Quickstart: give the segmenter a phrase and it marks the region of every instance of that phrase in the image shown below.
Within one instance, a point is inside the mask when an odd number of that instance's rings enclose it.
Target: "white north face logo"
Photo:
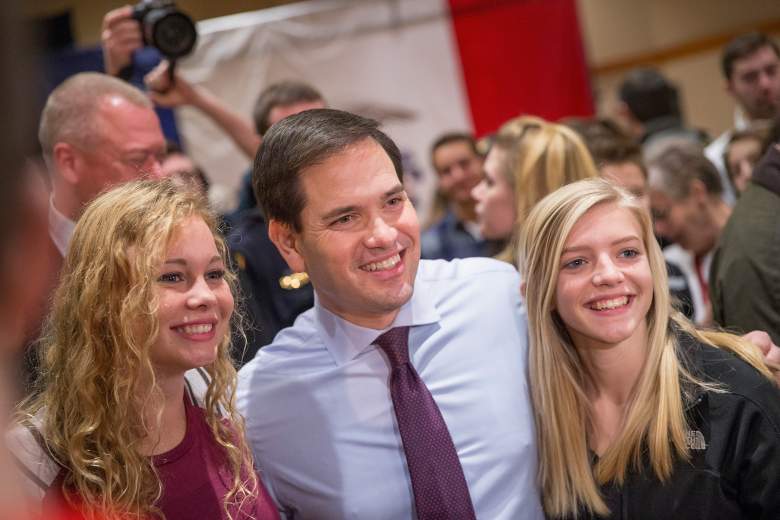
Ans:
[[[705,438],[701,432],[697,430],[691,430],[686,432],[686,439],[685,441],[688,448],[692,450],[706,450],[706,445]]]

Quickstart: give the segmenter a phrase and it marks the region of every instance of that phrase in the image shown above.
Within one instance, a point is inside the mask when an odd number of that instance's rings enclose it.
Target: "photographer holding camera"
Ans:
[[[167,58],[144,78],[152,100],[162,107],[192,106],[205,114],[229,136],[247,157],[253,158],[261,141],[250,121],[229,109],[225,104],[205,88],[191,84],[173,72],[171,61],[185,55],[190,41],[194,45],[196,35],[193,23],[191,34],[184,19],[188,17],[174,8],[171,2],[147,1],[134,6],[126,5],[108,12],[103,19],[101,37],[106,74],[127,78],[132,68],[134,52],[147,44],[155,47]],[[161,36],[172,34],[174,38]]]
[[[194,23],[190,17],[177,9],[173,0],[144,0],[133,6],[125,6],[108,13],[104,19],[101,34],[104,44],[104,59],[107,73],[128,79],[132,71],[132,53],[144,44],[154,47],[164,56],[173,63],[178,59],[191,53],[197,40],[197,30]]]

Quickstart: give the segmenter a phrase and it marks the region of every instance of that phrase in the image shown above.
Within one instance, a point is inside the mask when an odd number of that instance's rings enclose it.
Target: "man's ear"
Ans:
[[[724,89],[730,96],[735,97],[735,92],[731,80],[725,80],[724,83]]]
[[[270,219],[268,226],[268,231],[269,237],[274,244],[293,272],[302,272],[306,271],[305,260],[300,251],[299,240],[299,234],[289,225],[274,219]]]
[[[54,145],[52,152],[52,159],[55,165],[57,171],[64,180],[70,184],[77,184],[79,180],[78,169],[77,163],[82,160],[77,151],[72,145],[63,142],[59,142]]]
[[[625,102],[621,101],[618,101],[615,106],[615,114],[618,121],[625,131],[632,135],[640,136],[645,132],[642,124],[636,117]]]
[[[691,179],[689,187],[689,196],[693,197],[696,202],[701,204],[706,203],[709,194],[705,185],[701,180],[697,179]]]

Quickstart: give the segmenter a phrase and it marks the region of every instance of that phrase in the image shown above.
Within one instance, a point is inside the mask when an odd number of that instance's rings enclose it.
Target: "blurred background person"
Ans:
[[[721,58],[721,67],[726,90],[736,103],[733,128],[726,131],[706,147],[705,154],[717,167],[723,181],[728,177],[724,153],[734,131],[746,130],[751,123],[760,120],[771,120],[780,114],[780,49],[776,42],[763,33],[753,32],[735,37],[724,47]],[[729,204],[734,205],[736,196],[730,185],[726,185],[724,195]]]
[[[702,146],[707,142],[707,136],[702,131],[688,126],[685,122],[680,103],[678,88],[659,71],[653,68],[638,68],[628,72],[619,87],[618,94],[620,100],[618,115],[629,134],[641,144],[645,160],[651,160],[658,155],[670,144],[693,143]]]
[[[717,170],[697,146],[671,146],[648,166],[650,195],[656,234],[673,242],[662,250],[666,260],[680,269],[686,277],[691,294],[694,312],[694,322],[699,325],[711,324],[712,316],[708,283],[713,253],[721,233],[731,213],[731,208],[722,197],[722,184]]]
[[[768,134],[769,129],[767,125],[758,122],[746,129],[733,132],[726,147],[724,154],[724,162],[732,188],[737,198],[745,190],[752,175],[753,169],[765,151],[764,147]]]
[[[114,185],[144,176],[160,177],[160,161],[165,153],[165,141],[151,101],[141,91],[125,82],[104,74],[96,73],[80,73],[69,78],[51,93],[41,115],[39,134],[44,160],[52,176],[52,239],[59,252],[64,256],[71,229],[86,205],[101,192]]]
[[[575,130],[582,138],[602,176],[619,185],[634,195],[650,211],[650,202],[647,184],[647,173],[642,157],[640,145],[626,133],[614,122],[608,119],[598,118],[574,118],[563,121],[566,125]]]
[[[184,188],[194,190],[208,200],[210,184],[208,178],[201,168],[186,154],[183,151],[179,145],[171,141],[166,141],[166,152],[161,163],[161,178],[172,178],[176,184]]]
[[[46,289],[46,275],[49,269],[47,255],[43,254],[48,243],[47,232],[48,189],[36,163],[30,163],[28,159],[36,153],[35,124],[35,110],[31,93],[38,80],[36,69],[39,64],[33,52],[33,47],[20,15],[21,2],[11,1],[0,3],[0,31],[13,45],[7,44],[0,47],[0,70],[6,71],[0,83],[0,136],[0,159],[3,165],[0,175],[0,305],[0,411],[0,426],[5,431],[8,426],[11,407],[19,398],[19,370],[20,360],[29,332],[40,321],[40,302]],[[0,444],[0,518],[19,520],[31,520],[21,491],[19,478],[12,454],[8,451],[4,435]]]
[[[455,258],[462,258],[495,254],[495,245],[483,239],[479,231],[475,210],[476,203],[471,193],[473,189],[482,179],[483,158],[477,150],[477,142],[471,134],[459,132],[445,133],[436,139],[431,148],[431,162],[437,177],[436,197],[438,209],[434,209],[434,223],[424,231],[421,237],[421,258],[451,260]]]
[[[511,263],[515,260],[515,231],[535,204],[544,196],[559,187],[579,179],[597,177],[598,173],[591,157],[580,137],[570,128],[529,116],[523,116],[506,122],[496,135],[484,164],[485,177],[471,192],[477,202],[476,211],[482,235],[487,239],[503,242],[504,247],[498,258]]]
[[[780,119],[771,133],[776,140],[755,168],[753,175],[739,199],[722,233],[712,264],[710,279],[714,320],[723,327],[740,332],[756,329],[767,331],[775,344],[780,344],[780,257],[780,237],[777,232],[780,212],[780,141]]]
[[[253,118],[254,128],[250,124],[248,119],[234,112],[215,96],[202,86],[194,86],[176,73],[171,81],[169,73],[170,64],[165,60],[147,76],[146,83],[150,90],[149,95],[158,104],[165,107],[190,106],[202,112],[225,132],[248,158],[254,159],[264,134],[273,124],[286,117],[308,109],[326,107],[323,96],[313,87],[303,82],[289,80],[271,84],[260,93],[255,103]],[[239,220],[244,211],[256,209],[257,204],[251,185],[251,173],[247,171],[242,178],[237,195],[237,205],[230,218],[231,222]],[[140,31],[137,23],[133,22],[136,27]]]
[[[172,180],[129,183],[99,196],[88,206],[76,227],[42,342],[41,376],[34,394],[20,406],[18,425],[8,440],[22,469],[28,498],[47,518],[51,508],[110,518],[162,516],[169,519],[232,518],[278,518],[278,513],[255,473],[242,422],[234,406],[236,375],[230,356],[230,321],[233,316],[233,279],[226,267],[226,249],[217,231],[217,220],[200,194],[179,188]]]
[[[42,251],[47,255],[50,266],[47,281],[49,288],[40,300],[38,314],[42,315],[48,310],[48,296],[59,281],[59,273],[77,221],[86,205],[104,190],[121,183],[145,177],[159,178],[161,174],[160,162],[165,152],[165,142],[158,118],[151,102],[141,91],[125,82],[104,74],[89,72],[71,76],[51,92],[41,113],[38,134],[43,156],[51,181],[52,191],[48,210],[49,243]],[[29,348],[24,370],[28,384],[34,377],[37,362],[33,348]],[[28,332],[28,344],[36,338],[40,329],[37,322]]]
[[[170,107],[189,104],[201,111],[223,130],[247,156],[252,158],[261,140],[247,120],[226,107],[223,102],[203,87],[194,87],[176,75],[172,82],[168,71],[169,63],[164,59],[144,80],[150,88],[153,100],[161,106]],[[133,17],[133,6],[126,5],[112,10],[105,14],[102,21],[101,44],[105,73],[119,78],[123,70],[133,65],[134,55],[145,46],[140,22]]]
[[[314,87],[304,82],[292,80],[288,80],[271,84],[262,90],[255,102],[252,117],[255,130],[258,136],[262,137],[272,125],[284,118],[306,110],[326,107],[326,103],[322,94]],[[239,191],[237,211],[257,208],[258,204],[252,188],[251,169],[244,175]],[[257,149],[250,157],[254,159]]]

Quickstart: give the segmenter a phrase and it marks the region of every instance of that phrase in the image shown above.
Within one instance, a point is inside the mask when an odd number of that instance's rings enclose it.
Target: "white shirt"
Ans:
[[[414,519],[411,483],[388,387],[389,363],[373,342],[383,331],[359,327],[335,316],[315,301],[315,306],[300,316],[292,328],[285,329],[239,372],[238,407],[246,419],[247,434],[265,482],[288,518]],[[488,520],[543,518],[536,482],[537,460],[532,410],[527,382],[527,322],[520,305],[518,274],[510,265],[483,257],[451,261],[420,261],[413,297],[402,308],[392,326],[411,325],[409,340],[410,359],[434,398],[446,422],[463,469],[477,517]]]
[[[705,302],[703,290],[701,282],[696,272],[696,264],[694,254],[683,248],[678,244],[673,244],[664,248],[663,253],[666,260],[670,263],[678,267],[686,278],[691,295],[693,309],[694,313],[693,320],[696,324],[705,325],[710,315],[707,303]],[[704,280],[708,281],[710,277],[710,272],[714,250],[704,255],[701,262],[701,273]]]
[[[727,130],[709,144],[704,151],[706,157],[717,167],[723,188],[722,198],[728,205],[733,207],[736,202],[736,195],[727,171],[724,156],[727,147],[735,130],[743,130],[747,128],[749,123],[740,109],[736,107],[734,118],[734,129]]]
[[[52,240],[63,258],[66,256],[68,246],[73,235],[76,223],[65,216],[56,209],[53,203],[53,198],[50,198],[48,215],[49,231]]]

